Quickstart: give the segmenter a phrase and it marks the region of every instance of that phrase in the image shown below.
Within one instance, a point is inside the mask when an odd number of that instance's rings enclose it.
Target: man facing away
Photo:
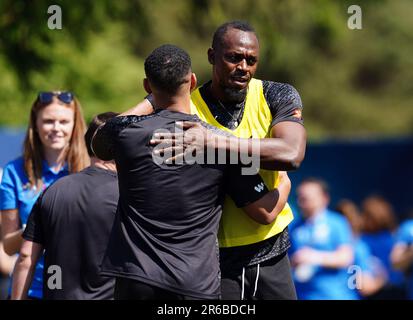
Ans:
[[[191,69],[190,57],[184,50],[172,45],[164,45],[154,50],[146,59],[144,86],[147,92],[152,94],[155,112],[150,115],[141,117],[134,115],[117,117],[106,123],[97,133],[92,144],[97,155],[103,159],[114,159],[118,167],[120,195],[117,216],[102,269],[104,274],[116,277],[115,299],[220,299],[220,276],[217,234],[221,215],[224,192],[229,193],[236,204],[254,219],[263,223],[271,223],[284,206],[289,192],[289,181],[286,175],[278,189],[268,191],[259,175],[240,175],[240,167],[216,164],[186,163],[169,165],[155,160],[154,149],[149,142],[160,129],[174,131],[176,121],[199,121],[196,115],[190,115],[190,92],[196,85],[196,79]]]
[[[98,115],[92,120],[85,135],[85,140],[91,161],[91,166],[79,172],[60,179],[46,190],[37,201],[31,213],[25,230],[23,234],[24,239],[13,275],[12,299],[23,299],[27,296],[36,263],[41,254],[45,249],[45,271],[43,289],[44,299],[68,299],[72,300],[85,299],[114,299],[114,278],[102,277],[99,273],[100,265],[104,255],[115,216],[119,194],[117,182],[116,165],[111,161],[102,161],[96,157],[90,147],[91,140],[97,128],[103,123],[118,114],[111,112],[107,112]]]

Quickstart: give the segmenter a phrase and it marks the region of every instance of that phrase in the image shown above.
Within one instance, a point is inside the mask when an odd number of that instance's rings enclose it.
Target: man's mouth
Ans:
[[[238,84],[242,86],[245,86],[249,81],[249,77],[231,77],[232,82]]]

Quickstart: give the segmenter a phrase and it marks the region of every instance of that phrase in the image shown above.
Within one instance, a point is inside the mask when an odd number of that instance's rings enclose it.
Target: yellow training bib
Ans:
[[[243,116],[239,125],[236,129],[231,130],[221,125],[213,116],[197,88],[191,95],[191,110],[192,114],[196,114],[200,119],[220,129],[225,130],[238,137],[243,138],[266,138],[270,137],[270,127],[272,120],[272,116],[264,95],[263,90],[262,81],[255,79],[251,79],[248,89]],[[259,242],[269,238],[283,231],[293,219],[293,215],[291,209],[287,203],[283,209],[272,224],[266,225],[259,224],[253,220],[241,209],[237,207],[229,196],[226,196],[218,235],[219,241],[221,247],[230,247],[246,245]],[[277,187],[278,183],[278,171],[262,170],[259,172],[267,187],[271,190]]]

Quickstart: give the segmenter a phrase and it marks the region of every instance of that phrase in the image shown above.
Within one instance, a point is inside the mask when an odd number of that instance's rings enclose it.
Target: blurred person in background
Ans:
[[[387,280],[387,273],[383,265],[380,260],[372,255],[368,246],[360,237],[363,222],[361,217],[361,213],[355,203],[350,200],[344,199],[337,204],[336,210],[344,215],[350,224],[353,234],[354,263],[353,264],[356,268],[354,269],[356,278],[355,289],[358,292],[360,299],[373,295],[384,286]]]
[[[395,233],[397,230],[397,222],[395,214],[391,205],[387,200],[380,196],[376,195],[372,195],[363,200],[361,208],[363,223],[361,238],[368,246],[373,256],[377,257],[381,261],[385,268],[388,275],[388,280],[385,286],[375,294],[369,297],[372,299],[405,299],[404,282],[403,275],[400,271],[396,271],[392,266],[390,258],[390,254],[395,242]]]
[[[25,137],[23,155],[7,164],[4,170],[0,190],[0,207],[2,218],[2,233],[4,249],[7,254],[13,255],[19,252],[23,239],[21,235],[31,210],[41,192],[59,178],[71,173],[80,171],[90,163],[84,141],[85,125],[79,102],[71,92],[53,92],[40,92],[31,107],[29,123]],[[34,299],[42,298],[42,292],[43,258],[37,265],[32,285],[29,290],[28,297]]]
[[[358,299],[355,291],[350,289],[348,285],[349,276],[346,269],[353,263],[354,255],[352,244],[352,233],[349,224],[345,218],[339,214],[328,209],[330,198],[327,184],[323,181],[315,178],[307,178],[297,187],[297,202],[303,219],[291,231],[291,242],[290,255],[298,298],[305,300],[349,300]]]
[[[116,212],[119,197],[116,164],[112,161],[103,161],[97,158],[90,146],[91,140],[98,127],[109,119],[115,117],[117,113],[108,112],[97,115],[92,120],[84,137],[92,165],[80,172],[69,175],[58,180],[41,195],[34,206],[23,234],[23,242],[13,275],[12,299],[23,299],[27,297],[27,292],[31,282],[36,262],[44,249],[45,270],[49,270],[49,266],[59,266],[61,270],[61,288],[57,290],[44,285],[44,299],[97,300],[113,299],[115,279],[111,277],[104,277],[100,275],[99,269],[105,253]],[[50,275],[48,279],[44,279],[45,284],[49,283]]]
[[[3,243],[0,237],[0,300],[3,300],[7,298],[8,294],[8,290],[10,278],[9,274],[10,275],[13,269],[16,258],[16,256],[10,256],[4,252]],[[2,229],[1,222],[1,214],[0,217],[0,235],[1,233],[1,227]]]
[[[3,300],[7,298],[8,294],[9,280],[10,282],[10,275],[13,269],[16,258],[16,256],[10,256],[4,252],[3,242],[1,238],[1,214],[0,216],[0,300]],[[0,182],[1,184],[1,179],[3,170],[4,169],[0,168]]]
[[[406,280],[407,284],[406,288],[407,290],[407,298],[413,301],[413,211],[408,220],[404,221],[400,226],[395,238],[395,244],[391,252],[391,260],[393,268],[400,271],[404,273]]]

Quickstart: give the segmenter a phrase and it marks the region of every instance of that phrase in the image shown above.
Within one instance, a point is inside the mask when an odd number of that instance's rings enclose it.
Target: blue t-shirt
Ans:
[[[389,283],[400,286],[403,284],[403,274],[392,267],[390,258],[390,254],[392,249],[395,242],[395,239],[393,235],[390,231],[382,231],[380,232],[363,234],[361,237],[362,239],[369,247],[372,255],[377,257],[381,261],[385,268],[388,274],[389,279]]]
[[[401,224],[398,231],[396,235],[396,244],[413,245],[413,219],[405,221]],[[413,299],[413,265],[411,265],[408,272],[407,273],[407,283],[408,295],[409,299]]]
[[[316,215],[313,219],[304,219],[291,230],[290,234],[292,246],[289,251],[291,255],[298,250],[304,247],[308,247],[322,251],[334,251],[343,245],[352,245],[352,232],[346,219],[342,216],[329,210],[326,210]],[[335,269],[331,268],[327,268],[317,265],[301,265],[293,270],[293,275],[296,287],[298,299],[307,300],[348,300],[357,299],[357,295],[356,291],[349,288],[349,274],[346,268]]]
[[[370,261],[371,257],[371,253],[369,248],[367,244],[361,239],[357,237],[354,241],[353,245],[354,249],[354,265],[358,266],[363,271],[361,272],[369,273],[373,274],[373,270]]]
[[[27,176],[24,171],[24,162],[22,157],[20,157],[5,166],[0,186],[0,210],[5,210],[18,209],[20,221],[22,227],[26,225],[29,216],[32,208],[40,194],[35,188],[29,188],[29,181]],[[43,276],[43,256],[37,264],[31,287],[28,292],[28,296],[36,298],[42,298]],[[42,191],[59,178],[69,174],[67,166],[62,167],[60,171],[56,173],[49,167],[46,161],[43,161],[42,168],[43,189]]]
[[[364,274],[368,274],[372,277],[376,278],[380,276],[386,272],[385,267],[381,261],[376,257],[372,254],[370,249],[366,242],[359,237],[354,239],[353,248],[354,246],[354,266],[361,269],[359,270]],[[363,300],[363,296],[358,291],[359,298]]]

